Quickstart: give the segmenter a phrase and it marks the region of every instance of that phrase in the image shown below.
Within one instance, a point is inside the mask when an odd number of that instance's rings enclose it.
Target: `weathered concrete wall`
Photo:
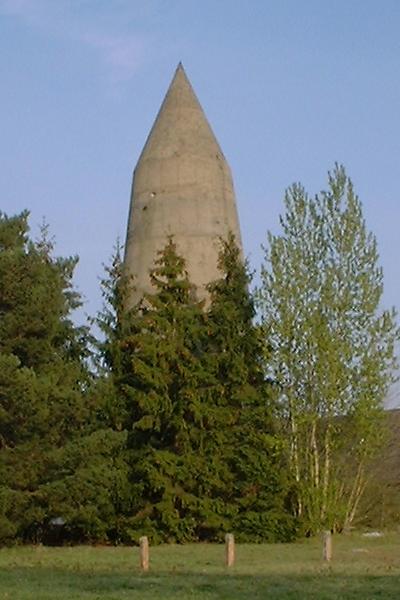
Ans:
[[[190,279],[197,287],[199,298],[206,297],[205,285],[218,277],[217,262],[220,237],[225,237],[230,230],[234,233],[239,244],[241,240],[232,179],[229,167],[182,67],[179,65],[140,157],[134,172],[124,263],[128,271],[134,275],[137,290],[131,302],[138,300],[145,291],[152,291],[148,271],[153,267],[157,252],[165,246],[168,235],[173,235],[179,251],[185,258]]]

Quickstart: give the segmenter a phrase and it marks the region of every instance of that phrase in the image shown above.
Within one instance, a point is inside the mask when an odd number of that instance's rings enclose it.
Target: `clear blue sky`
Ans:
[[[400,306],[400,205],[399,201],[400,145],[400,4],[399,0],[139,0],[0,0],[0,166],[1,210],[11,214],[28,207],[34,232],[44,216],[57,240],[57,252],[62,255],[79,254],[80,261],[75,282],[86,299],[85,310],[92,314],[101,304],[98,280],[118,235],[124,240],[128,210],[132,171],[179,59],[181,59],[231,166],[234,177],[245,249],[255,269],[259,266],[268,228],[277,232],[284,191],[293,181],[301,181],[312,194],[325,186],[326,173],[337,160],[345,164],[363,203],[368,226],[376,234],[385,276],[385,304]]]

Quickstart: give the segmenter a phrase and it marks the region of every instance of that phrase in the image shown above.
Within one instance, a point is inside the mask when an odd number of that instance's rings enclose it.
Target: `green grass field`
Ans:
[[[63,599],[102,600],[148,600],[191,599],[217,600],[302,599],[400,599],[400,534],[387,534],[381,538],[364,538],[358,533],[347,536],[336,536],[333,540],[334,555],[331,564],[324,564],[321,558],[321,540],[315,539],[292,544],[260,545],[236,545],[236,565],[228,570],[224,566],[224,545],[204,544],[177,546],[173,545],[150,548],[151,565],[149,573],[141,574],[138,567],[138,548],[91,547],[85,546],[65,548],[33,547],[19,547],[0,550],[0,600],[59,600]]]

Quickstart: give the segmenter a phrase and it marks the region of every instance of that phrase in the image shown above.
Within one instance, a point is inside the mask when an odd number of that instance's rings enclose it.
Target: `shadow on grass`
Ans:
[[[205,574],[189,572],[149,573],[143,575],[134,572],[130,575],[111,570],[107,572],[52,569],[37,567],[33,568],[7,568],[0,571],[0,599],[25,600],[96,600],[123,600],[127,598],[134,600],[190,600],[198,599],[239,600],[289,599],[342,600],[362,599],[375,600],[381,598],[387,600],[399,598],[400,575],[343,575],[324,572],[311,575],[240,575],[233,573]]]

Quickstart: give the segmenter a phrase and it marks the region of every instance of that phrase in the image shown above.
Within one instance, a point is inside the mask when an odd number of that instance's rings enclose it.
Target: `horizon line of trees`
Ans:
[[[287,541],[328,528],[340,531],[355,524],[371,464],[385,440],[383,401],[396,366],[395,344],[399,337],[395,311],[380,310],[383,282],[375,237],[366,229],[361,204],[343,167],[337,165],[328,178],[328,190],[311,199],[300,184],[287,189],[280,236],[269,234],[259,290],[251,293],[249,266],[243,263],[233,235],[222,241],[219,262],[220,278],[208,285],[209,302],[199,301],[172,236],[158,255],[150,275],[153,291],[132,307],[128,302],[133,282],[125,274],[118,246],[101,282],[105,307],[92,321],[103,334],[95,340],[89,326],[76,326],[70,315],[82,302],[72,283],[77,258],[57,258],[45,227],[36,243],[29,238],[28,211],[11,217],[0,212],[0,542],[89,542],[132,543],[145,533],[154,543],[222,540],[226,531],[234,531],[239,541]]]

